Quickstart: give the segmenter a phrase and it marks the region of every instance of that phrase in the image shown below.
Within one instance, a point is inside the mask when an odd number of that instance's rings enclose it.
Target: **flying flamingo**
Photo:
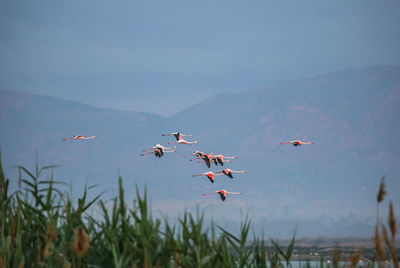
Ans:
[[[71,138],[62,139],[65,141],[70,140],[84,140],[93,139],[97,137],[95,136],[91,136],[87,137],[82,135],[76,135]]]
[[[175,132],[167,134],[162,134],[162,136],[173,136],[175,137],[178,142],[180,138],[181,137],[190,137],[193,135],[189,134],[183,134],[179,132]]]
[[[222,155],[213,155],[211,158],[211,159],[217,167],[218,163],[222,166],[223,166],[225,161],[227,162],[231,162],[231,160],[225,160],[224,162],[224,159],[237,159],[237,157],[229,157]]]
[[[196,158],[189,160],[190,161],[196,160],[201,158],[202,159],[203,159],[206,164],[208,168],[210,168],[210,164],[212,160],[210,159],[212,159],[212,155],[210,154],[203,153],[202,155]]]
[[[205,172],[200,174],[194,175],[192,175],[193,177],[205,175],[209,179],[211,183],[214,183],[214,176],[219,175],[224,175],[222,174],[214,174],[213,172],[209,171],[210,172]]]
[[[231,178],[233,178],[232,172],[233,173],[247,173],[247,171],[236,171],[229,169],[224,169],[224,170],[216,172],[215,174],[223,173],[225,175]]]
[[[154,153],[156,157],[157,157],[161,158],[165,152],[175,152],[175,150],[170,150],[168,151],[161,148],[157,148],[147,153],[144,153],[140,155],[143,156]]]
[[[204,153],[200,151],[196,150],[192,155],[194,155],[198,157],[201,157]]]
[[[297,140],[293,140],[295,141],[290,141],[286,143],[280,143],[280,145],[289,144],[291,144],[295,146],[300,146],[304,144],[313,144],[313,142],[304,142]]]
[[[160,148],[158,149],[166,150],[175,149],[176,147],[177,146],[171,147],[164,147],[164,146],[160,144],[156,144],[156,145],[152,147],[147,149],[143,149],[143,151],[147,151],[156,149]]]
[[[173,143],[167,143],[170,144],[195,144],[200,142],[198,141],[187,141],[185,140],[181,137],[179,137],[178,141]]]
[[[226,197],[226,194],[239,194],[240,196],[241,192],[229,192],[225,190],[220,190],[218,191],[206,194],[203,194],[203,196],[205,196],[213,194],[219,194],[220,197],[222,201],[225,201]]]

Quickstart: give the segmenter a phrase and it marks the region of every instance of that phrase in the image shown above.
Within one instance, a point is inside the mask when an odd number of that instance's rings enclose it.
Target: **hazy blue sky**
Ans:
[[[256,88],[273,81],[314,75],[335,69],[361,67],[376,64],[400,64],[400,0],[377,1],[361,0],[254,1],[219,0],[201,1],[171,0],[147,1],[107,1],[95,0],[73,1],[27,1],[1,0],[0,8],[0,87],[76,100],[98,106],[129,110],[154,112],[163,115],[169,115],[218,92],[225,91],[238,91]]]

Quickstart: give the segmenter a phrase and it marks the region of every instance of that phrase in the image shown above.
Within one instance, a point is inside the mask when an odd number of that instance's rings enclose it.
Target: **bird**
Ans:
[[[198,141],[187,141],[185,140],[180,136],[178,140],[176,141],[178,142],[170,143],[167,144],[195,144],[200,142]]]
[[[239,194],[239,195],[243,193],[239,192],[229,192],[225,190],[218,190],[218,191],[206,194],[203,194],[203,196],[205,196],[213,194],[219,194],[220,197],[222,201],[225,201],[226,197],[226,194]]]
[[[157,144],[152,147],[147,149],[143,149],[143,151],[153,150],[159,148],[163,150],[176,149],[176,146],[172,147],[164,147],[164,146],[160,144]]]
[[[223,166],[225,161],[227,162],[231,162],[231,160],[223,160],[226,159],[237,159],[237,157],[229,157],[222,155],[213,155],[212,154],[211,159],[216,166],[218,165],[218,163],[222,166]]]
[[[192,155],[194,155],[198,157],[201,157],[204,153],[200,151],[196,150]]]
[[[165,150],[162,148],[156,148],[150,151],[151,152],[141,154],[141,156],[143,156],[154,153],[156,157],[157,157],[161,158],[165,152],[175,152],[175,150],[168,150],[170,151]]]
[[[91,136],[87,137],[82,135],[76,135],[71,138],[67,138],[63,139],[64,141],[71,140],[84,140],[93,139],[97,137],[95,136]]]
[[[214,176],[219,175],[224,175],[222,174],[214,174],[213,172],[209,171],[210,172],[205,172],[200,174],[194,175],[192,175],[193,177],[205,175],[209,179],[211,183],[214,183]]]
[[[233,173],[247,173],[247,171],[236,171],[229,169],[224,169],[224,170],[216,172],[215,174],[217,175],[217,174],[221,173],[231,178],[233,178],[232,172]]]
[[[300,146],[304,144],[313,144],[313,142],[304,142],[297,140],[292,140],[294,141],[290,141],[285,143],[280,143],[280,145],[289,144],[291,144],[295,146]]]
[[[196,160],[199,159],[203,159],[209,169],[211,165],[210,164],[212,160],[211,161],[212,156],[211,154],[203,153],[202,155],[196,158],[189,160],[190,161]]]
[[[174,132],[172,133],[166,134],[162,134],[162,136],[173,136],[175,137],[178,142],[179,140],[179,138],[182,137],[190,137],[193,135],[189,134],[183,134],[179,132]]]

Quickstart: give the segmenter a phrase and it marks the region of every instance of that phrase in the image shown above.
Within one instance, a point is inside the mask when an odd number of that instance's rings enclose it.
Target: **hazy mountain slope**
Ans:
[[[348,215],[352,210],[364,215],[372,213],[374,198],[380,176],[387,175],[387,180],[394,199],[399,200],[400,188],[399,178],[400,174],[400,122],[397,116],[400,111],[400,67],[374,66],[363,69],[333,72],[311,78],[268,85],[260,90],[234,94],[222,94],[206,100],[170,118],[170,124],[182,129],[189,127],[195,131],[204,145],[205,150],[236,154],[240,157],[232,166],[249,170],[249,174],[235,186],[249,193],[260,211],[272,209],[277,215],[282,214],[304,216],[307,211],[337,215]],[[312,140],[314,145],[297,148],[290,146],[280,146],[279,143],[293,139]]]

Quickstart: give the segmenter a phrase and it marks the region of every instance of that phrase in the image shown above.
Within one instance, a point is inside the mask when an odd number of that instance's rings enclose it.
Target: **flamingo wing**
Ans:
[[[207,155],[205,158],[204,156],[204,160],[208,168],[210,168],[210,159]]]

